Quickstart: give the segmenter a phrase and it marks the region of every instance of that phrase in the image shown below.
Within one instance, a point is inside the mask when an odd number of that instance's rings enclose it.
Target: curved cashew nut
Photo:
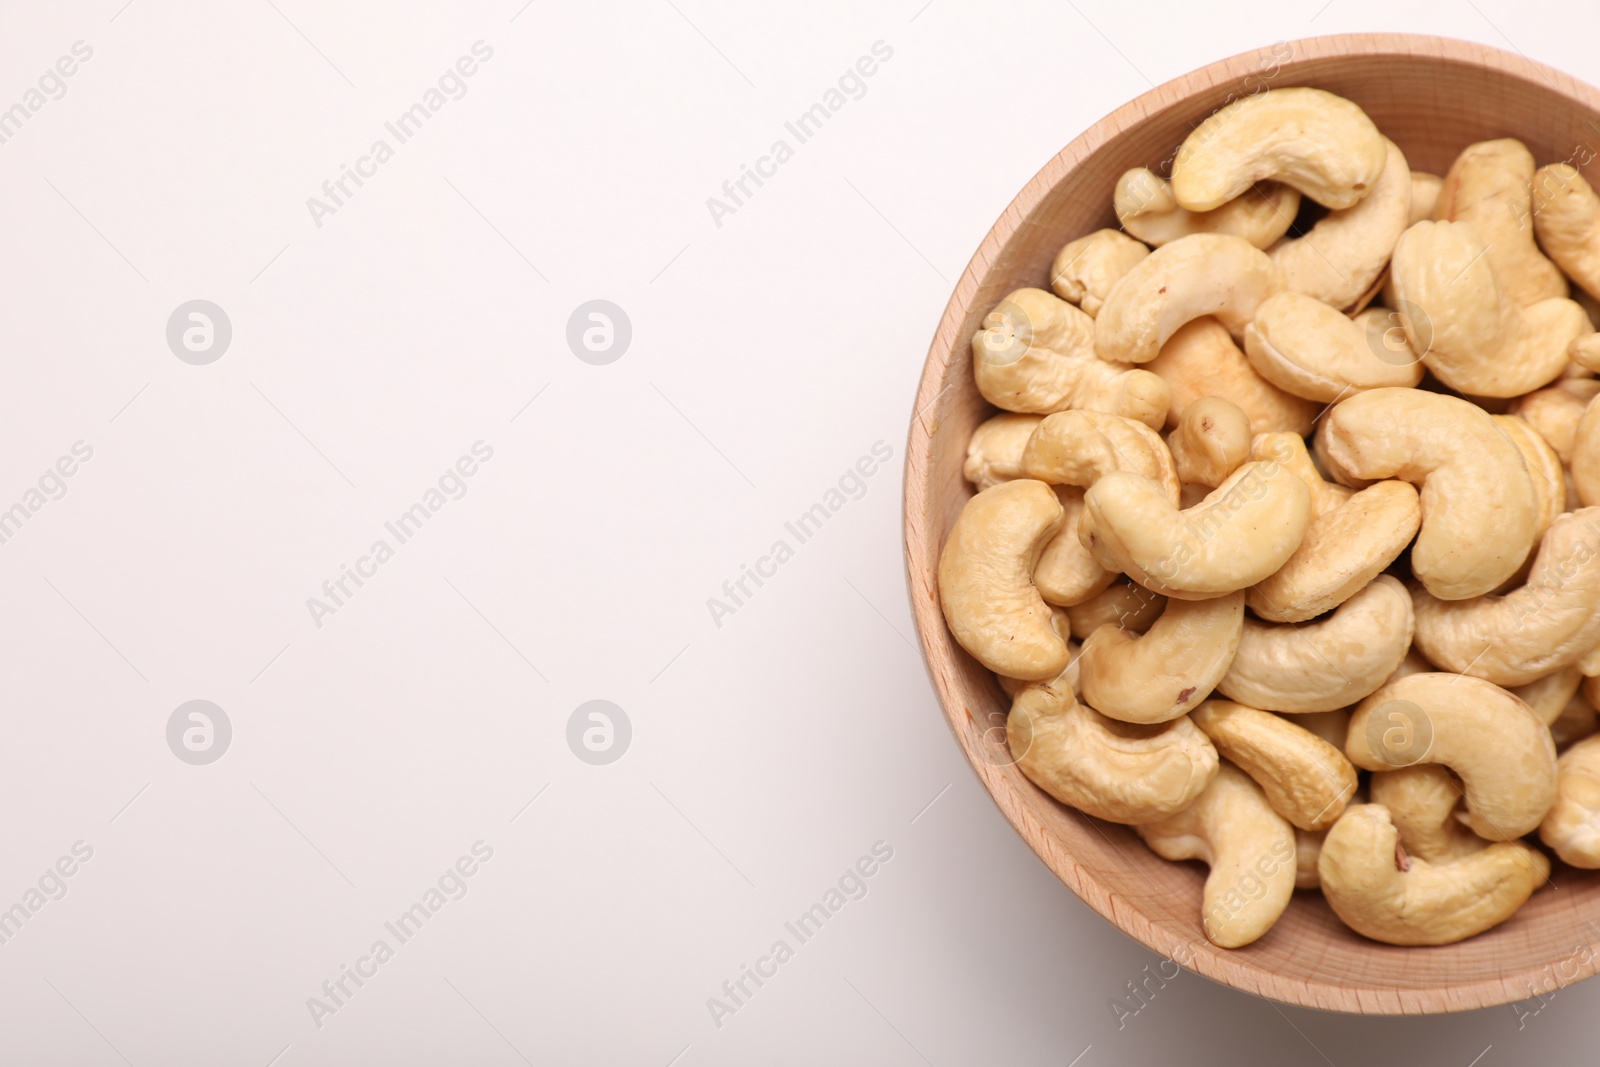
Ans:
[[[1507,690],[1528,705],[1541,722],[1550,727],[1559,719],[1575,696],[1584,677],[1581,671],[1575,664],[1561,669],[1529,683]]]
[[[1215,488],[1250,457],[1252,441],[1249,419],[1237,406],[1221,397],[1202,397],[1185,408],[1176,428],[1169,436],[1167,441],[1178,478],[1183,483]]]
[[[1143,166],[1127,170],[1117,182],[1113,196],[1113,207],[1124,229],[1142,242],[1158,247],[1194,233],[1223,233],[1243,238],[1259,249],[1267,249],[1288,231],[1300,207],[1300,192],[1281,184],[1267,181],[1209,212],[1192,212],[1178,205],[1169,182]]]
[[[1128,722],[1152,724],[1169,721],[1194,709],[1215,687],[1233,659],[1244,623],[1244,594],[1238,593],[1203,601],[1169,600],[1163,613],[1142,636],[1133,636],[1114,625],[1101,625],[1084,643],[1080,663],[1080,679],[1084,701],[1109,717]]]
[[[1558,761],[1558,797],[1539,828],[1540,839],[1570,866],[1585,869],[1600,869],[1600,737],[1588,737],[1562,754]]]
[[[1421,381],[1424,367],[1408,353],[1396,358],[1384,343],[1384,322],[1381,316],[1370,316],[1361,322],[1350,319],[1334,307],[1301,293],[1285,292],[1264,300],[1244,335],[1245,349],[1252,368],[1270,383],[1294,395],[1326,403],[1366,390],[1381,387],[1414,387]]]
[[[1186,323],[1204,316],[1216,316],[1234,335],[1242,332],[1263,300],[1286,287],[1282,273],[1262,251],[1240,237],[1217,234],[1193,234],[1161,247],[1123,276],[1111,291],[1094,322],[1095,348],[1102,359],[1119,363],[1145,363],[1156,358],[1164,344]]]
[[[1071,635],[1085,641],[1095,630],[1104,625],[1112,624],[1131,632],[1142,633],[1148,630],[1165,609],[1167,598],[1142,587],[1125,578],[1119,578],[1098,594],[1076,605],[1066,606],[1065,611],[1069,621]]]
[[[1051,483],[1089,488],[1112,471],[1129,471],[1142,475],[1161,485],[1174,505],[1178,502],[1180,484],[1172,456],[1162,438],[1148,426],[1137,421],[1101,412],[1072,410],[1049,415],[1039,424],[1025,447],[1021,465],[1027,476]]]
[[[1466,400],[1420,390],[1378,389],[1356,395],[1336,405],[1320,423],[1317,442],[1334,476],[1344,483],[1351,476],[1362,479],[1398,478],[1420,486],[1421,525],[1410,559],[1414,574],[1434,596],[1444,599],[1465,599],[1490,592],[1515,573],[1533,546],[1537,533],[1538,509],[1534,486],[1520,453],[1487,413]]]
[[[1055,490],[1063,512],[1061,525],[1045,544],[1034,567],[1033,581],[1041,596],[1050,605],[1064,607],[1080,603],[1103,591],[1114,581],[1116,573],[1105,569],[1082,544],[1080,530],[1085,506],[1083,490],[1072,486],[1056,485]]]
[[[1305,294],[1337,309],[1350,308],[1375,285],[1388,263],[1398,239],[1410,224],[1412,186],[1408,164],[1400,149],[1385,138],[1385,166],[1369,194],[1353,207],[1333,212],[1316,223],[1304,237],[1285,239],[1268,251],[1271,258],[1284,273],[1290,291]]]
[[[989,419],[977,427],[969,441],[962,474],[981,491],[1001,482],[1024,477],[1021,464],[1024,449],[1030,436],[1042,420],[1042,415],[1004,412]]]
[[[1281,716],[1230,701],[1207,700],[1193,712],[1192,721],[1208,736],[1221,755],[1247,773],[1261,787],[1273,809],[1298,829],[1312,831],[1326,829],[1336,821],[1357,789],[1357,773],[1339,748]]]
[[[1411,184],[1411,205],[1407,225],[1412,225],[1419,221],[1432,220],[1437,217],[1435,213],[1443,185],[1443,179],[1437,175],[1413,170],[1410,174]]]
[[[1535,173],[1532,184],[1534,208],[1532,223],[1539,243],[1552,260],[1581,288],[1591,294],[1600,292],[1600,197],[1577,169],[1567,162],[1542,167]]]
[[[1551,445],[1526,422],[1517,416],[1504,414],[1490,416],[1519,450],[1534,486],[1537,508],[1537,530],[1541,536],[1568,507],[1565,471],[1560,457]]]
[[[1022,772],[1049,795],[1095,818],[1126,824],[1162,819],[1188,807],[1213,779],[1220,763],[1211,742],[1185,717],[1155,728],[1113,721],[1075,700],[1069,688],[1037,685],[1024,688],[1014,700],[1006,725],[1008,745]]]
[[[1088,490],[1080,537],[1103,566],[1117,568],[1152,590],[1181,599],[1207,599],[1251,586],[1276,571],[1300,544],[1309,521],[1309,491],[1289,469],[1270,463],[1249,462],[1240,467],[1195,507],[1179,512],[1158,484],[1137,474],[1115,471]]]
[[[944,616],[957,642],[987,668],[999,674],[1029,680],[1055,679],[1071,659],[1065,644],[1051,627],[1051,612],[1032,583],[1032,571],[1041,549],[1062,521],[1062,509],[1054,491],[1045,483],[1024,479],[1001,483],[970,498],[950,531],[939,564],[939,591]]]
[[[1558,378],[1567,367],[1569,344],[1581,334],[1591,332],[1586,314],[1575,302],[1558,297],[1520,306],[1505,288],[1490,263],[1485,242],[1469,223],[1423,221],[1408,229],[1396,245],[1391,265],[1391,277],[1409,345],[1444,385],[1474,396],[1502,398],[1524,395]]]
[[[1555,751],[1548,730],[1523,702],[1497,685],[1472,677],[1445,673],[1421,673],[1390,682],[1361,702],[1352,718],[1345,753],[1358,768],[1379,771],[1425,762],[1446,765],[1462,780],[1469,827],[1487,840],[1512,840],[1535,829],[1554,801],[1556,789]]]
[[[1230,401],[1248,416],[1253,432],[1288,432],[1303,436],[1310,433],[1322,406],[1282,391],[1258,376],[1222,324],[1209,317],[1194,320],[1179,329],[1162,347],[1157,358],[1144,366],[1169,384],[1171,403],[1166,423],[1175,427],[1187,407],[1203,396],[1216,396]]]
[[[1289,713],[1330,711],[1353,703],[1383,686],[1404,659],[1413,636],[1412,600],[1399,580],[1385,574],[1346,600],[1326,619],[1298,626],[1263,623],[1248,618],[1229,672],[1217,684],[1218,691],[1233,700],[1261,709]]]
[[[1373,772],[1370,785],[1371,801],[1387,809],[1406,851],[1410,856],[1432,863],[1445,863],[1482,851],[1489,843],[1466,828],[1457,817],[1464,792],[1451,770],[1441,765],[1424,763],[1392,770]]]
[[[1574,432],[1572,449],[1569,465],[1574,487],[1580,502],[1585,506],[1600,504],[1600,403],[1591,400],[1580,417]]]
[[[1419,587],[1413,591],[1416,620],[1415,641],[1422,654],[1445,670],[1477,677],[1504,687],[1523,685],[1571,665],[1600,642],[1600,508],[1589,508],[1562,515],[1543,536],[1526,584],[1504,596],[1489,594],[1468,600],[1441,601]]]
[[[1213,210],[1242,193],[1255,182],[1271,179],[1283,182],[1330,209],[1347,209],[1364,198],[1381,176],[1386,160],[1385,139],[1361,108],[1345,99],[1319,89],[1297,87],[1270,90],[1240,99],[1215,112],[1190,133],[1178,151],[1172,169],[1172,191],[1180,204],[1193,211]]]
[[[1117,230],[1102,229],[1067,243],[1057,255],[1052,266],[1052,290],[1063,299],[1078,306],[1091,317],[1097,316],[1107,294],[1120,278],[1149,255],[1150,250],[1145,245]]]
[[[1458,156],[1446,176],[1435,211],[1438,219],[1471,224],[1486,245],[1488,265],[1512,301],[1522,306],[1569,295],[1567,279],[1556,266],[1540,252],[1535,240],[1539,217],[1533,213],[1532,194],[1536,163],[1526,146],[1517,139],[1507,138],[1471,144]]]
[[[1170,860],[1199,859],[1210,866],[1203,893],[1202,925],[1210,941],[1224,948],[1237,948],[1261,938],[1284,912],[1293,894],[1296,871],[1296,851],[1293,827],[1272,808],[1260,787],[1240,769],[1224,763],[1211,783],[1190,807],[1161,821],[1135,828],[1155,854]]]
[[[1388,810],[1377,804],[1353,805],[1326,835],[1319,861],[1319,876],[1324,896],[1338,917],[1359,934],[1380,942],[1404,946],[1450,944],[1482,932],[1508,919],[1549,876],[1549,861],[1537,851],[1519,843],[1498,843],[1450,863],[1436,864],[1406,856]]]
[[[1094,349],[1094,319],[1051,293],[1026,287],[1012,292],[984,318],[983,327],[972,338],[974,377],[983,398],[1005,410],[1029,413],[1049,413],[1075,407],[1128,416],[1156,427],[1163,426],[1171,394],[1164,381],[1149,372],[1100,360]]]

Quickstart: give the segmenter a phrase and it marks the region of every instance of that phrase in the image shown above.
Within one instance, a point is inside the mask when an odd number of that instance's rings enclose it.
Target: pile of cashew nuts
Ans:
[[[996,676],[1012,702],[1004,731],[1010,758],[1040,789],[1094,818],[1132,826],[1158,856],[1207,863],[1200,921],[1215,945],[1238,948],[1266,935],[1299,889],[1320,891],[1337,917],[1364,937],[1395,945],[1450,944],[1501,924],[1549,881],[1552,861],[1600,869],[1600,378],[1600,197],[1569,162],[1543,166],[1514,138],[1467,145],[1444,178],[1417,172],[1356,104],[1316,88],[1277,88],[1234,102],[1197,125],[1174,157],[1170,180],[1138,167],[1117,182],[1113,204],[1121,225],[1070,240],[1053,262],[1049,287],[1010,292],[971,339],[977,388],[1000,412],[973,433],[963,472],[976,488],[948,535],[937,575],[943,612],[956,641]]]

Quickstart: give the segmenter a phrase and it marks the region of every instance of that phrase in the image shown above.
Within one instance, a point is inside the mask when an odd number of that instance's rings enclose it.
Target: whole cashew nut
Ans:
[[[1568,282],[1556,265],[1541,253],[1534,239],[1538,222],[1531,203],[1536,164],[1526,145],[1515,139],[1507,138],[1470,145],[1459,155],[1446,176],[1436,209],[1438,219],[1471,224],[1486,245],[1488,264],[1511,300],[1525,307],[1546,299],[1567,297],[1569,290]]]
[[[1487,413],[1466,400],[1421,390],[1376,389],[1353,396],[1334,407],[1318,426],[1318,444],[1335,477],[1344,483],[1352,476],[1361,479],[1398,478],[1420,487],[1421,529],[1411,553],[1411,569],[1431,594],[1442,599],[1466,599],[1490,592],[1515,573],[1532,548],[1537,535],[1538,505],[1532,480],[1518,450]]]
[[[1441,765],[1423,763],[1391,770],[1373,772],[1370,785],[1371,801],[1387,809],[1405,850],[1410,856],[1432,863],[1447,863],[1483,850],[1489,843],[1466,828],[1457,817],[1463,798],[1463,791],[1453,772]]]
[[[1231,701],[1207,700],[1195,710],[1190,719],[1207,735],[1222,756],[1238,766],[1261,787],[1273,809],[1299,830],[1320,831],[1334,824],[1355,792],[1358,782],[1356,771],[1338,748],[1285,718]]]
[[[1360,703],[1352,718],[1345,753],[1359,769],[1386,771],[1423,762],[1441,764],[1451,769],[1462,781],[1469,827],[1487,840],[1512,840],[1534,830],[1549,809],[1557,794],[1555,752],[1548,729],[1522,701],[1498,686],[1474,677],[1444,673],[1422,673],[1388,683]]]
[[[1410,224],[1412,186],[1408,164],[1401,150],[1385,138],[1385,166],[1369,194],[1353,207],[1331,213],[1319,221],[1301,238],[1286,238],[1268,251],[1271,258],[1285,274],[1289,291],[1305,294],[1338,310],[1351,307],[1375,286],[1388,263],[1398,239]]]
[[[1567,162],[1542,167],[1535,173],[1532,184],[1534,213],[1532,219],[1534,231],[1539,243],[1552,260],[1579,286],[1591,295],[1600,291],[1600,197],[1577,169]]]
[[[1348,599],[1323,620],[1302,625],[1262,623],[1248,618],[1230,669],[1217,684],[1217,690],[1230,699],[1260,709],[1290,713],[1330,711],[1353,703],[1382,687],[1404,659],[1413,635],[1412,600],[1399,580],[1385,574]]]
[[[1365,197],[1381,176],[1386,161],[1385,140],[1367,115],[1354,103],[1320,89],[1297,87],[1270,90],[1240,99],[1215,112],[1190,133],[1178,151],[1172,169],[1172,190],[1179,204],[1193,211],[1209,211],[1238,196],[1256,182],[1272,179],[1285,183],[1332,210],[1349,208]]]
[[[1559,377],[1568,365],[1568,348],[1574,338],[1591,331],[1583,309],[1571,300],[1555,297],[1523,306],[1503,286],[1490,261],[1487,245],[1470,223],[1423,221],[1409,228],[1397,243],[1391,265],[1391,277],[1409,345],[1444,384],[1469,395],[1494,398],[1516,397],[1531,392]]]
[[[1145,363],[1156,358],[1164,344],[1186,323],[1204,316],[1214,316],[1235,335],[1241,333],[1262,301],[1286,287],[1281,270],[1262,252],[1241,237],[1217,234],[1193,234],[1162,246],[1122,277],[1111,291],[1094,322],[1095,348],[1102,359],[1118,363]]]
[[[1074,408],[1104,411],[1136,419],[1156,428],[1164,424],[1171,391],[1159,377],[1137,368],[1116,365],[1099,358],[1094,351],[1094,319],[1051,293],[1026,287],[1012,292],[988,314],[972,341],[974,376],[980,392],[989,402],[1005,410],[1029,413],[1048,413]]]
[[[1253,369],[1269,382],[1293,395],[1328,403],[1365,390],[1382,387],[1414,387],[1421,381],[1424,369],[1420,361],[1394,358],[1383,343],[1384,324],[1381,317],[1355,322],[1334,307],[1301,293],[1289,292],[1276,295],[1263,302],[1244,334],[1245,351]]]
[[[1436,209],[1444,180],[1438,175],[1413,170],[1410,175],[1411,183],[1411,208],[1408,219],[1408,226],[1420,221],[1436,219]]]
[[[1157,727],[1118,723],[1077,702],[1067,686],[1032,686],[1023,689],[1014,700],[1006,725],[1008,746],[1021,771],[1049,795],[1096,818],[1127,824],[1166,818],[1188,807],[1215,777],[1219,763],[1213,744],[1185,717]]]
[[[1042,420],[1042,415],[1004,412],[989,419],[977,427],[969,441],[962,474],[981,491],[1001,482],[1024,477],[1021,465],[1023,452],[1029,438]]]
[[[1202,397],[1185,408],[1167,442],[1178,478],[1183,483],[1215,488],[1250,457],[1252,441],[1249,419],[1237,406],[1220,397]]]
[[[1102,229],[1070,242],[1061,249],[1053,262],[1051,287],[1058,296],[1078,306],[1091,317],[1097,316],[1107,294],[1120,278],[1149,255],[1149,248],[1118,230]]]
[[[1056,678],[1071,660],[1065,643],[1051,626],[1051,612],[1032,583],[1032,572],[1040,551],[1062,521],[1062,508],[1053,489],[1042,482],[1024,479],[1000,483],[971,497],[953,525],[939,563],[939,591],[944,616],[955,639],[984,666],[997,673],[1030,681]]]
[[[1173,457],[1157,432],[1141,422],[1101,412],[1072,410],[1049,415],[1038,425],[1024,449],[1021,465],[1026,476],[1054,484],[1090,488],[1112,471],[1129,471],[1145,476],[1161,485],[1175,506],[1179,498],[1180,484]]]
[[[1239,768],[1223,763],[1214,779],[1191,806],[1161,821],[1135,827],[1152,851],[1169,860],[1199,859],[1210,866],[1202,898],[1202,925],[1209,940],[1222,947],[1234,948],[1249,944],[1267,933],[1286,908],[1293,893],[1296,871],[1296,851],[1293,827],[1273,810],[1261,788]]]
[[[1113,196],[1113,207],[1124,229],[1142,242],[1158,247],[1194,233],[1223,233],[1243,238],[1259,249],[1267,249],[1288,231],[1301,205],[1298,191],[1274,182],[1263,183],[1209,212],[1192,212],[1178,205],[1169,182],[1143,166],[1127,170],[1117,182]]]
[[[1247,415],[1253,432],[1288,432],[1303,436],[1310,433],[1322,406],[1287,393],[1263,380],[1250,365],[1223,325],[1207,316],[1184,325],[1163,345],[1157,358],[1144,366],[1167,382],[1172,396],[1167,425],[1175,426],[1188,406],[1203,396],[1216,396],[1230,401]]]
[[[1526,584],[1503,596],[1490,594],[1467,600],[1441,601],[1420,588],[1413,590],[1416,623],[1415,642],[1422,654],[1445,670],[1481,678],[1503,687],[1523,685],[1571,665],[1600,642],[1600,508],[1588,508],[1562,515],[1543,536]]]
[[[1579,742],[1560,756],[1558,763],[1558,793],[1556,802],[1539,827],[1540,839],[1570,866],[1585,869],[1600,869],[1600,737],[1590,737]]]
[[[1451,944],[1484,931],[1508,919],[1549,876],[1549,861],[1539,852],[1519,843],[1498,843],[1456,861],[1437,865],[1407,856],[1386,808],[1376,804],[1350,806],[1326,836],[1319,861],[1319,876],[1324,896],[1338,917],[1359,934],[1380,942],[1406,946]]]
[[[1107,716],[1123,721],[1150,724],[1165,722],[1185,714],[1202,702],[1228,669],[1237,648],[1244,623],[1244,594],[1234,594],[1203,601],[1169,600],[1163,613],[1142,636],[1133,636],[1116,625],[1101,625],[1084,643],[1080,663],[1080,682],[1084,701]]]
[[[1167,598],[1151,591],[1125,578],[1118,578],[1105,590],[1082,602],[1065,608],[1072,636],[1084,641],[1102,625],[1112,624],[1131,632],[1142,633],[1148,630],[1165,610]]]

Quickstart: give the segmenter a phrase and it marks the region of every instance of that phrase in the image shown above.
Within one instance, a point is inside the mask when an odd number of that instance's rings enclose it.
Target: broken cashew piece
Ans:
[[[1032,572],[1040,551],[1062,521],[1062,508],[1053,489],[1044,483],[1025,479],[1001,483],[970,498],[950,531],[939,564],[939,593],[944,616],[956,640],[985,667],[999,674],[1026,680],[1042,680],[1056,678],[1071,660],[1065,643],[1051,626],[1051,612],[1032,583]]]
[[[1423,762],[1445,765],[1462,780],[1468,826],[1479,836],[1493,841],[1514,840],[1537,827],[1556,797],[1556,757],[1549,731],[1523,702],[1502,688],[1480,679],[1448,673],[1421,673],[1390,682],[1361,702],[1352,718],[1345,753],[1358,768],[1382,772]]]
[[[1561,270],[1541,253],[1535,239],[1539,221],[1531,203],[1536,162],[1527,147],[1514,137],[1475,143],[1461,152],[1446,175],[1436,209],[1437,219],[1471,224],[1485,244],[1489,266],[1511,300],[1522,307],[1569,294],[1569,285]]]
[[[1158,247],[1194,233],[1219,233],[1241,237],[1260,249],[1268,248],[1288,231],[1300,207],[1300,193],[1274,181],[1246,190],[1243,194],[1211,211],[1192,213],[1178,204],[1169,182],[1144,167],[1127,170],[1119,179],[1113,192],[1113,207],[1125,231],[1149,245]]]
[[[1142,243],[1117,230],[1102,229],[1070,242],[1061,249],[1053,262],[1051,287],[1059,297],[1076,305],[1091,317],[1097,316],[1108,292],[1120,278],[1150,254],[1150,250]]]
[[[1459,782],[1448,768],[1435,764],[1422,763],[1392,770],[1373,772],[1370,784],[1371,802],[1387,808],[1405,850],[1410,856],[1432,863],[1446,863],[1483,850],[1489,843],[1466,828],[1457,817],[1464,794]]]
[[[1272,808],[1261,788],[1239,768],[1223,763],[1212,781],[1190,807],[1159,822],[1135,827],[1151,850],[1168,860],[1199,859],[1210,866],[1202,898],[1202,925],[1208,938],[1222,948],[1237,948],[1257,940],[1269,930],[1287,907],[1293,892],[1296,874],[1296,847],[1293,826]]]
[[[1407,855],[1387,809],[1378,804],[1352,805],[1326,835],[1319,860],[1319,878],[1324,896],[1335,913],[1357,933],[1379,942],[1405,946],[1450,944],[1481,933],[1508,919],[1548,877],[1550,866],[1543,854],[1518,842],[1501,842],[1452,862],[1436,864]]]
[[[1214,316],[1235,335],[1241,334],[1262,301],[1285,288],[1283,274],[1262,251],[1240,237],[1216,234],[1193,234],[1161,247],[1123,276],[1107,297],[1099,315],[1094,321],[1095,349],[1103,360],[1126,364],[1149,363],[1183,324],[1205,316]]]
[[[1244,334],[1245,351],[1253,369],[1274,386],[1300,397],[1329,404],[1360,391],[1382,387],[1414,387],[1422,380],[1424,367],[1408,353],[1396,358],[1383,343],[1383,319],[1371,316],[1363,322],[1352,320],[1336,308],[1302,293],[1289,292],[1276,295],[1263,302]]]
[[[1085,641],[1079,663],[1081,691],[1085,702],[1109,717],[1127,722],[1150,724],[1165,722],[1187,713],[1203,701],[1227,671],[1237,649],[1244,622],[1244,597],[1242,592],[1203,601],[1169,600],[1161,616],[1141,636],[1134,636],[1113,624],[1099,626]]]
[[[1534,208],[1532,223],[1539,243],[1552,260],[1580,287],[1591,295],[1600,292],[1600,197],[1577,169],[1567,162],[1542,167],[1535,173],[1532,185]]]
[[[1518,449],[1483,410],[1466,400],[1415,389],[1377,389],[1353,396],[1335,406],[1320,422],[1317,444],[1337,480],[1397,478],[1420,486],[1421,530],[1411,553],[1411,569],[1430,593],[1442,599],[1461,600],[1489,593],[1514,574],[1527,556],[1537,536],[1538,504],[1533,483]]]
[[[1042,420],[1042,415],[1004,412],[989,419],[977,427],[969,441],[963,471],[964,476],[980,491],[1002,482],[1024,477],[1021,465],[1023,452],[1029,438]]]
[[[1176,155],[1172,169],[1172,189],[1179,204],[1193,211],[1210,211],[1237,197],[1257,181],[1272,180],[1283,182],[1334,211],[1352,207],[1369,193],[1381,176],[1386,160],[1385,139],[1362,109],[1348,100],[1319,89],[1296,87],[1270,90],[1242,98],[1212,114],[1189,134]]]
[[[1065,608],[1072,636],[1085,641],[1100,625],[1113,624],[1129,632],[1140,633],[1147,631],[1162,614],[1167,603],[1167,598],[1142,587],[1123,577],[1119,577],[1103,591],[1080,603]]]
[[[1412,639],[1413,623],[1411,598],[1397,578],[1384,574],[1342,603],[1327,618],[1297,626],[1247,620],[1230,669],[1217,684],[1217,690],[1230,699],[1260,709],[1287,713],[1324,712],[1350,705],[1383,686],[1404,659]]]
[[[1024,688],[1014,700],[1005,728],[1010,752],[1025,775],[1053,797],[1093,817],[1126,824],[1162,819],[1188,807],[1213,779],[1220,763],[1211,742],[1185,717],[1160,726],[1141,726],[1117,722],[1076,701],[1068,687],[1034,685]]]
[[[1177,427],[1169,436],[1167,442],[1178,478],[1182,483],[1215,488],[1250,457],[1252,436],[1248,417],[1235,405],[1220,397],[1203,397],[1186,407]]]
[[[1247,773],[1261,787],[1273,809],[1299,830],[1320,831],[1334,824],[1355,792],[1358,782],[1356,771],[1340,749],[1281,716],[1231,701],[1207,700],[1193,712],[1192,721],[1208,736],[1221,755]]]
[[[1094,318],[1045,290],[1026,288],[1014,291],[988,313],[972,340],[974,378],[983,398],[1005,410],[1026,413],[1049,413],[1076,407],[1126,416],[1158,428],[1164,424],[1171,393],[1163,380],[1147,371],[1113,364],[1099,358],[1094,351]]]
[[[1287,393],[1265,381],[1256,373],[1228,332],[1215,318],[1203,317],[1184,325],[1163,345],[1157,358],[1144,366],[1168,383],[1172,399],[1166,423],[1175,427],[1187,407],[1203,396],[1216,396],[1230,401],[1247,415],[1253,432],[1290,432],[1303,436],[1310,433],[1322,406]]]
[[[1600,869],[1600,737],[1590,737],[1579,742],[1560,756],[1558,763],[1558,795],[1555,803],[1539,827],[1540,839],[1570,866],[1585,869]]]
[[[1518,397],[1558,379],[1568,365],[1568,345],[1581,334],[1591,332],[1584,310],[1572,300],[1556,297],[1521,306],[1503,286],[1490,262],[1486,244],[1471,224],[1423,221],[1408,229],[1396,245],[1391,266],[1396,302],[1410,347],[1445,385],[1469,395],[1492,398]]]

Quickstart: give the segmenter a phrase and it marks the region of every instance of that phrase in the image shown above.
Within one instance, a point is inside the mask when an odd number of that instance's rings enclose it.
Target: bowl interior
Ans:
[[[1002,732],[1008,705],[992,676],[953,642],[939,612],[935,574],[942,541],[972,489],[960,474],[967,441],[976,424],[993,413],[972,384],[969,343],[984,314],[1008,292],[1023,285],[1047,288],[1051,260],[1064,242],[1098,228],[1117,226],[1110,199],[1116,179],[1130,166],[1149,166],[1161,173],[1189,129],[1227,101],[1269,87],[1309,85],[1355,100],[1405,153],[1413,169],[1443,174],[1462,147],[1476,141],[1513,135],[1526,143],[1540,164],[1569,160],[1593,181],[1600,148],[1600,94],[1583,82],[1506,52],[1448,39],[1405,35],[1349,35],[1282,43],[1223,61],[1160,87],[1116,111],[1061,151],[1019,194],[969,264],[938,328],[920,387],[907,453],[905,516],[909,584],[924,653],[951,726],[977,772],[1013,826],[1067,886],[1128,934],[1199,973],[1247,991],[1306,1006],[1361,1013],[1412,1013],[1463,1010],[1520,1000],[1593,974],[1600,962],[1600,874],[1557,866],[1551,880],[1507,924],[1455,946],[1401,949],[1365,940],[1342,926],[1318,893],[1301,891],[1269,935],[1242,950],[1217,950],[1198,926],[1203,866],[1160,860],[1126,827],[1099,822],[1053,801],[1011,764]]]

